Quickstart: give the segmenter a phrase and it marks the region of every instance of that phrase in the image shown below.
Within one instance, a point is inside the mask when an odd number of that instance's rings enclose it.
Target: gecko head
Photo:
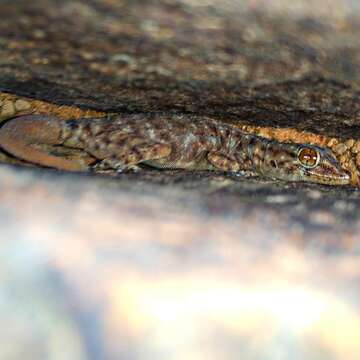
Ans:
[[[332,185],[344,185],[349,184],[351,178],[349,172],[341,167],[340,164],[330,150],[313,145],[293,144],[284,144],[274,159],[269,162],[267,167],[271,166],[273,169],[273,176],[284,180],[309,182]],[[275,174],[275,167],[279,174]]]
[[[349,184],[351,178],[349,172],[342,168],[340,164],[330,150],[315,146],[305,145],[298,147],[297,154],[297,161],[299,165],[299,169],[303,179],[306,181],[334,185],[344,185]]]

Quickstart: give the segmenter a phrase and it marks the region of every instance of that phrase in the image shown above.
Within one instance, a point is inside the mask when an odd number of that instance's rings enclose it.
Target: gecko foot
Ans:
[[[129,165],[131,166],[124,167],[120,167],[115,169],[118,174],[120,174],[124,172],[138,172],[142,170],[142,168],[140,166],[136,165]]]
[[[114,171],[115,170],[118,174],[129,171],[132,172],[137,172],[141,170],[141,167],[137,165],[126,165],[128,166],[118,163],[114,164],[114,162],[105,159],[98,162],[91,167],[91,171],[94,172],[99,173],[103,172]]]

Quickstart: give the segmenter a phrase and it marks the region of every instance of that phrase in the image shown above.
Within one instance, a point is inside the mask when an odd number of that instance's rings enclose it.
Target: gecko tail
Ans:
[[[10,154],[26,161],[40,165],[70,171],[84,171],[88,167],[79,162],[52,155],[36,147],[36,145],[62,145],[62,140],[61,136],[62,130],[61,120],[54,117],[43,115],[26,115],[8,120],[0,129],[0,147]]]

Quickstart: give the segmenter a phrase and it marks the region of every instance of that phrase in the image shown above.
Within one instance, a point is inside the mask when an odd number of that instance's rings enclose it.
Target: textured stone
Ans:
[[[31,104],[27,101],[20,99],[19,99],[15,101],[14,105],[16,110],[18,111],[29,110],[31,108]]]
[[[354,146],[355,142],[355,141],[354,139],[350,139],[346,141],[345,144],[347,148],[352,148]]]
[[[13,116],[16,112],[13,101],[5,100],[3,103],[0,113],[0,117],[3,118],[8,118]]]
[[[342,155],[345,151],[346,153],[347,148],[345,144],[341,143],[342,144],[339,144],[333,147],[332,149],[336,155],[337,154]]]
[[[360,152],[360,141],[356,141],[354,145],[351,150],[352,150],[352,152],[356,154]]]

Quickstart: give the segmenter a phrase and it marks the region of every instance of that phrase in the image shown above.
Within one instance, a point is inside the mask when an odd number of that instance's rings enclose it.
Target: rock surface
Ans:
[[[18,359],[25,354],[28,359],[152,359],[237,359],[240,352],[244,359],[275,359],[280,352],[282,359],[294,359],[294,351],[300,359],[356,359],[360,350],[359,268],[358,215],[359,199],[350,193],[325,189],[305,188],[296,191],[293,187],[269,189],[269,183],[235,180],[222,176],[196,177],[182,173],[162,175],[162,181],[151,172],[140,179],[136,176],[115,178],[68,174],[60,175],[56,172],[5,167],[0,170],[1,228],[2,239],[0,253],[2,278],[0,312],[1,320],[12,325],[2,329],[1,339],[10,346],[0,348],[3,359]],[[336,213],[347,214],[348,222],[344,222]]]
[[[242,178],[219,173],[199,173],[156,171],[124,174],[116,177],[61,173],[57,171],[5,166],[0,168],[1,262],[0,317],[4,326],[1,333],[0,357],[6,359],[205,359],[277,359],[357,359],[360,352],[359,265],[360,197],[357,187],[334,187],[276,182],[255,178]],[[296,5],[286,1],[197,1],[39,0],[35,2],[3,0],[1,4],[0,41],[0,120],[28,111],[78,117],[111,112],[141,112],[160,111],[204,114],[250,126],[305,131],[317,137],[336,138],[330,146],[341,157],[351,152],[355,163],[359,156],[359,63],[360,47],[359,6],[355,1],[298,1]],[[11,161],[4,153],[2,161]]]

